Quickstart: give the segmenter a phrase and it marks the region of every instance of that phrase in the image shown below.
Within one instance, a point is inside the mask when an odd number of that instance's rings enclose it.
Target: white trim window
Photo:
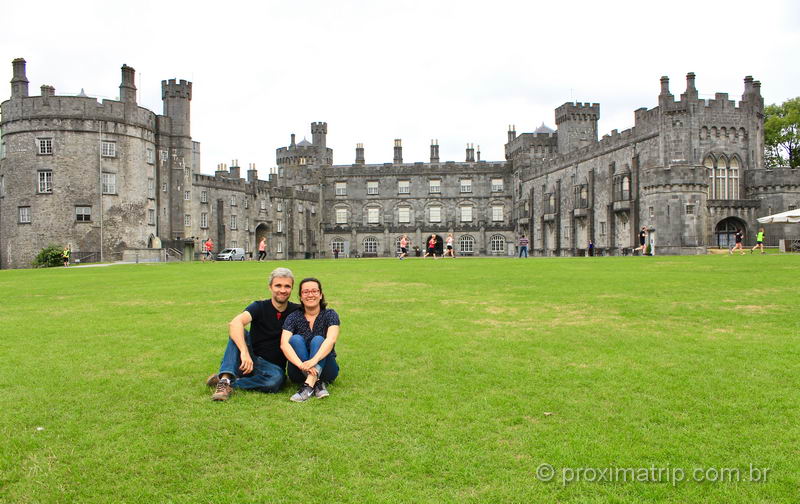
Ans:
[[[167,184],[168,183],[164,182],[161,187],[162,188],[162,192],[167,192]]]
[[[91,222],[91,206],[75,206],[76,222]]]
[[[348,222],[347,217],[347,209],[345,208],[336,208],[335,211],[335,223],[338,224],[345,224]]]
[[[200,227],[204,229],[209,227],[208,226],[208,213],[204,212],[203,211],[200,215]]]
[[[429,182],[429,193],[432,194],[440,194],[441,192],[441,179],[430,179]]]
[[[148,209],[148,225],[152,225],[152,226],[156,225],[156,210],[154,209]]]
[[[442,206],[430,206],[429,209],[429,222],[434,223],[440,223],[442,220]]]
[[[373,207],[367,209],[367,224],[378,224],[379,222],[380,209]]]
[[[504,218],[503,212],[504,208],[502,205],[494,205],[491,207],[492,211],[492,221],[495,222],[501,222],[505,219]]]
[[[475,240],[472,236],[468,235],[462,235],[459,239],[458,243],[459,245],[459,253],[474,253],[474,246]]]
[[[112,141],[107,141],[103,140],[101,144],[101,153],[102,157],[112,158],[116,157],[116,142]]]
[[[473,218],[473,210],[472,206],[466,205],[460,207],[460,222],[472,222]]]
[[[207,203],[208,201],[208,193],[206,190],[202,190],[201,192],[200,199],[201,203]]]
[[[504,189],[504,182],[502,178],[492,178],[491,181],[491,192],[502,192]]]
[[[116,174],[112,173],[102,173],[102,190],[103,194],[107,194],[112,195],[117,193],[116,185]]]
[[[38,193],[52,193],[52,171],[38,171]]]
[[[191,192],[189,191],[184,191],[184,200],[186,201],[190,201],[191,199]]]
[[[371,236],[367,236],[363,241],[364,253],[377,253],[378,243],[377,238]]]
[[[147,189],[148,200],[149,199],[155,199],[156,194],[155,193],[155,180],[152,178],[148,178]]]
[[[278,233],[282,233],[283,231],[283,222],[282,220],[278,220],[277,222],[276,220],[276,232]]]
[[[410,194],[410,180],[399,180],[398,183],[398,194]]]
[[[28,206],[18,207],[18,223],[23,224],[27,224],[31,223],[31,208]]]
[[[276,250],[277,253],[283,253],[283,243],[282,241],[278,241],[277,243]]]
[[[231,215],[230,218],[230,229],[232,230],[236,230],[237,228],[237,216],[235,215]]]
[[[155,150],[152,148],[148,147],[147,149],[146,147],[146,162],[149,164],[155,164]]]
[[[260,202],[260,210],[265,211],[267,208],[267,202],[265,199],[261,199]]]
[[[184,217],[184,226],[188,227],[191,226],[191,215],[189,214],[185,214]]]
[[[472,180],[468,178],[465,178],[460,180],[460,192],[463,193],[471,193],[472,191]]]
[[[346,196],[347,194],[347,183],[345,182],[336,182],[335,185],[335,195],[338,196]]]
[[[234,195],[233,194],[230,198],[230,206],[233,207],[237,206],[236,196]]]
[[[502,235],[493,235],[490,239],[490,252],[497,255],[505,253],[506,238]]]
[[[341,254],[344,250],[344,240],[341,238],[337,237],[331,240],[331,250],[338,250]]]
[[[410,223],[410,219],[411,209],[410,207],[398,207],[398,222],[401,224],[406,224]]]
[[[367,195],[377,195],[379,194],[379,190],[378,181],[367,181]]]
[[[37,138],[38,154],[41,155],[53,155],[53,138]]]

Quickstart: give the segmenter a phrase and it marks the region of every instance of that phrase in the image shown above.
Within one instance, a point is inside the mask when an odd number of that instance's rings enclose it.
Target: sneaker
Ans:
[[[297,393],[290,397],[290,400],[296,402],[304,402],[310,398],[314,393],[314,389],[310,386],[304,383],[300,388]]]
[[[206,383],[207,387],[215,388],[219,382],[220,381],[219,376],[216,372],[207,378]]]
[[[330,394],[328,391],[324,382],[320,380],[318,380],[315,385],[313,389],[314,395],[317,398],[324,398],[329,396]]]
[[[223,379],[219,380],[216,386],[214,394],[212,396],[212,400],[217,401],[224,401],[228,400],[233,390],[229,379]]]

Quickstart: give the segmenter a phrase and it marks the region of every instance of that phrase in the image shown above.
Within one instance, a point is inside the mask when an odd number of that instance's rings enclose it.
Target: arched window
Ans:
[[[707,175],[709,178],[708,182],[707,197],[710,199],[715,199],[716,193],[714,190],[714,183],[715,179],[714,174],[714,158],[710,155],[705,158],[704,165],[707,169]]]
[[[739,163],[738,158],[732,157],[729,162],[728,177],[728,191],[727,193],[728,199],[739,199]]]
[[[497,255],[505,253],[505,248],[506,240],[503,235],[493,235],[490,239],[490,252]]]
[[[364,253],[368,254],[372,254],[377,253],[378,243],[378,239],[372,236],[368,236],[363,240]]]
[[[727,199],[726,189],[727,167],[727,160],[724,156],[721,156],[717,159],[716,168],[715,199]]]
[[[459,252],[463,254],[464,253],[474,253],[474,245],[475,241],[473,237],[469,235],[462,235],[459,239],[458,243],[459,245]]]
[[[338,250],[340,253],[344,251],[344,248],[345,244],[343,239],[339,237],[336,237],[331,240],[330,245],[331,243],[331,251],[336,250]]]
[[[625,200],[629,200],[630,198],[630,178],[628,175],[624,175],[622,179],[622,199]]]

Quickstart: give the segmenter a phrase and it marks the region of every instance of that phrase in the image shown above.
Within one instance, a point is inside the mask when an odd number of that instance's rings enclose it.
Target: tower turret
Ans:
[[[316,147],[320,148],[324,154],[326,146],[327,122],[314,122],[311,124],[312,140],[312,144]]]
[[[164,111],[164,115],[170,118],[172,123],[172,135],[190,137],[190,103],[192,96],[192,83],[185,80],[176,81],[176,79],[171,79],[162,81],[162,96]]]
[[[557,126],[558,153],[564,154],[581,148],[597,141],[597,124],[600,114],[600,107],[598,103],[592,103],[568,102],[557,108],[555,112],[555,118]]]
[[[26,76],[26,61],[20,57],[12,61],[13,71],[13,76],[11,81],[11,98],[29,97],[29,93],[28,88],[29,82]]]
[[[121,68],[121,80],[119,97],[121,102],[136,104],[136,93],[137,89],[135,85],[135,72],[134,68],[130,67],[125,64]]]

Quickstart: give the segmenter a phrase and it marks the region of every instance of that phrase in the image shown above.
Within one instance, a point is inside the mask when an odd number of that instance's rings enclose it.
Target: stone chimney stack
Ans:
[[[125,64],[121,68],[122,80],[121,80],[119,97],[121,102],[136,104],[136,93],[137,89],[135,85],[135,72],[134,68],[130,67]]]
[[[439,155],[439,150],[438,139],[434,140],[432,138],[430,149],[430,163],[439,163],[440,160]]]
[[[238,163],[238,159],[233,159],[231,165],[229,169],[230,177],[230,178],[235,179],[239,179],[240,177],[240,168]]]
[[[55,96],[55,90],[53,86],[49,85],[42,85],[40,89],[41,89],[41,96],[46,97]]]
[[[11,98],[29,97],[29,93],[28,88],[29,82],[26,76],[26,61],[20,57],[12,61],[13,71],[13,76],[11,81]]]
[[[472,144],[468,143],[466,149],[466,162],[474,162],[475,160],[474,148],[474,144]]]
[[[254,182],[258,180],[258,175],[255,163],[250,163],[247,172],[247,178],[248,182]]]
[[[695,75],[693,72],[689,72],[686,76],[686,80],[687,84],[685,95],[686,99],[695,100],[698,98],[698,94],[697,90],[695,86]]]
[[[394,164],[403,164],[402,149],[402,143],[401,139],[394,139]]]
[[[659,105],[663,106],[674,101],[674,98],[669,89],[669,76],[662,76],[660,80],[661,84],[661,90],[659,96]]]
[[[516,137],[515,125],[509,125],[508,136],[508,143],[511,143]]]
[[[364,148],[363,143],[357,143],[356,147],[356,151],[355,164],[365,164],[364,152]]]

